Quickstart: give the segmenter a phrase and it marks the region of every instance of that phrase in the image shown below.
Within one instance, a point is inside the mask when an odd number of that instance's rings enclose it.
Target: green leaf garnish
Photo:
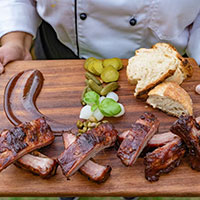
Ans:
[[[115,115],[116,115],[121,112],[121,108],[119,104],[117,102],[110,98],[106,98],[99,104],[98,108],[99,106],[99,109],[103,115],[107,117],[111,117]]]
[[[97,106],[99,103],[99,101],[100,95],[93,91],[90,91],[86,93],[83,100],[84,100],[85,103],[92,106],[92,105],[96,104]]]
[[[93,112],[99,107],[95,104],[93,104],[91,108],[91,111]]]

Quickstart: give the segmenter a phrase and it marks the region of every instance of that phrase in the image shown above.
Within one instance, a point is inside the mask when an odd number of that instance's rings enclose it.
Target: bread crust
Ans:
[[[181,104],[187,110],[190,115],[193,115],[193,105],[192,100],[187,92],[180,86],[176,83],[172,82],[163,82],[157,86],[148,93],[149,96],[156,95],[169,98]]]
[[[193,67],[192,63],[189,62],[187,58],[182,57],[181,55],[174,46],[168,43],[156,43],[156,44],[152,46],[152,48],[157,49],[159,49],[159,46],[163,46],[170,49],[177,58],[180,62],[179,67],[182,73],[183,73],[184,79],[188,78],[186,77],[191,77],[193,73]],[[179,82],[180,80],[177,76],[177,82],[178,84],[178,80]],[[174,77],[173,80],[176,80],[176,77]]]
[[[148,85],[144,88],[141,90],[137,91],[137,93],[134,93],[134,97],[135,96],[138,98],[143,98],[148,96],[144,94],[146,94],[153,88],[157,85],[161,83],[167,78],[174,74],[176,70],[169,70],[167,73],[163,74],[160,78]]]
[[[130,83],[136,85],[138,80],[134,79],[131,69],[130,70],[131,65],[134,65],[134,57],[139,55],[143,53],[143,54],[148,53],[152,49],[154,49],[163,52],[164,55],[170,56],[176,59],[177,61],[177,68],[174,70],[170,69],[163,74],[156,80],[145,87],[136,91],[135,90],[134,96],[138,98],[145,98],[147,97],[147,93],[153,88],[160,83],[164,81],[169,82],[175,82],[179,84],[180,84],[188,77],[192,76],[193,70],[193,66],[195,61],[191,60],[191,62],[186,58],[182,57],[178,52],[174,46],[168,43],[155,43],[157,44],[153,45],[151,49],[149,49],[141,48],[135,51],[135,56],[129,59],[129,61],[126,73],[127,73],[128,81]]]

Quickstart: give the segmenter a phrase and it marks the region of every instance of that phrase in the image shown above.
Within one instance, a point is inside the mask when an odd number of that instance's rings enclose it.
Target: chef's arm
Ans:
[[[29,51],[30,47],[31,47],[32,41],[33,36],[31,34],[23,32],[15,31],[17,32],[11,32],[4,35],[1,39],[1,45],[3,46],[8,44],[12,44],[25,49]]]
[[[35,0],[1,0],[0,7],[0,36],[1,40],[0,55],[0,75],[3,71],[5,65],[9,62],[16,60],[23,60],[32,59],[29,51],[32,42],[32,38],[36,36],[37,29],[41,21],[36,9],[36,4]]]
[[[190,33],[190,37],[188,41],[188,45],[186,51],[186,52],[189,57],[193,57],[197,62],[200,66],[200,13],[199,13],[192,26]]]
[[[4,72],[4,68],[6,65],[8,63],[12,61],[19,60],[28,60],[32,59],[31,55],[29,51],[31,46],[32,40],[32,35],[29,34],[24,32],[11,32],[6,34],[1,38],[0,57],[0,74]]]

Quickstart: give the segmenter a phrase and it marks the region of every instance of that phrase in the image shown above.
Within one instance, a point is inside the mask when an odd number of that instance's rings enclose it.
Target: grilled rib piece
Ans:
[[[117,154],[120,159],[121,159],[122,163],[126,165],[127,166],[132,166],[136,161],[136,160],[146,145],[147,143],[157,131],[159,126],[159,122],[155,116],[153,114],[149,113],[145,113],[135,122],[137,123],[133,124],[132,128],[127,135],[121,144],[118,150]]]
[[[160,147],[168,143],[169,142],[173,141],[175,138],[179,138],[180,137],[176,135],[171,132],[164,132],[166,133],[161,133],[153,135],[153,137],[148,141],[147,146],[147,147],[151,147],[155,148]],[[118,135],[118,141],[121,143],[125,138],[131,130],[128,130],[123,132],[119,134]]]
[[[0,171],[2,170],[15,161],[26,154],[27,154],[32,151],[47,145],[53,142],[54,138],[54,136],[50,128],[47,124],[44,118],[40,118],[29,122],[23,123],[17,126],[10,130],[5,130],[1,133],[0,138]]]
[[[110,174],[110,173],[112,169],[109,165],[105,166],[99,165],[99,164],[95,162],[90,159],[90,160],[87,161],[79,170],[79,172],[87,177],[88,179],[98,183],[102,183],[106,181],[109,178]]]
[[[148,181],[158,181],[161,174],[165,173],[169,173],[171,171],[176,167],[179,166],[180,162],[184,155],[186,151],[185,147],[181,139],[177,137],[173,141],[169,142],[163,146],[158,148],[152,152],[146,154],[145,159],[144,157],[145,171],[145,176]]]
[[[48,157],[41,153],[37,151],[34,151],[34,152],[27,154],[22,157],[15,162],[14,164],[19,167],[31,172],[32,173],[36,175],[38,175],[43,178],[49,178],[54,175],[55,175],[58,164],[56,160]]]
[[[100,124],[98,127],[91,130],[86,133],[81,134],[76,140],[75,142],[74,142],[59,156],[58,161],[64,174],[67,178],[74,174],[75,172],[91,158],[96,154],[102,150],[108,147],[110,147],[114,145],[117,137],[117,132],[112,126],[112,125],[108,123],[103,123],[105,124]]]
[[[105,166],[100,165],[95,162],[94,161],[90,159],[84,165],[80,167],[79,172],[87,177],[88,179],[98,183],[101,183],[106,181],[110,175],[110,173],[112,169],[109,165]],[[72,134],[68,133],[64,133],[63,135],[63,139],[65,148],[67,148],[76,140],[76,136]]]
[[[200,171],[200,126],[195,119],[191,116],[181,116],[171,127],[170,129],[173,133],[178,135],[185,143],[189,151],[190,163],[191,167],[196,170],[199,171]]]
[[[149,147],[153,147],[155,148],[160,147],[168,143],[169,142],[173,141],[175,139],[180,137],[176,135],[171,132],[167,132],[165,133],[155,134],[150,140],[147,145]]]

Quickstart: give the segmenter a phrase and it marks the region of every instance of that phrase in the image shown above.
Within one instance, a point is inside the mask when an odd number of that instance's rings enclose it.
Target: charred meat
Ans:
[[[19,159],[15,162],[15,165],[28,171],[43,178],[50,178],[51,176],[55,175],[56,171],[58,165],[56,160],[48,157],[41,153],[37,151],[35,151],[33,152],[25,155]]]
[[[29,122],[23,123],[17,126],[10,130],[3,130],[0,136],[0,171],[2,170],[15,161],[26,154],[27,154],[32,151],[47,145],[53,142],[54,138],[54,136],[50,128],[47,124],[44,118],[39,118],[39,119]]]
[[[165,173],[169,173],[171,171],[176,167],[179,166],[180,162],[184,155],[186,151],[186,149],[181,139],[179,138],[175,138],[173,141],[169,142],[163,146],[158,148],[152,152],[147,154],[144,159],[145,169],[145,176],[148,181],[158,181],[161,174]]]
[[[105,166],[100,165],[92,160],[90,158],[79,170],[79,172],[87,177],[88,179],[98,183],[101,183],[106,181],[110,175],[111,170],[112,170],[110,166],[109,165]],[[76,136],[72,134],[68,133],[64,133],[63,135],[63,139],[65,148],[67,148],[76,140]]]
[[[155,134],[150,140],[147,145],[149,147],[155,148],[160,147],[172,141],[177,138],[178,138],[180,137],[176,135],[171,132],[167,132],[165,133]]]
[[[195,119],[191,116],[181,116],[172,126],[170,129],[173,133],[178,135],[185,143],[189,151],[189,157],[191,167],[196,170],[200,171],[200,130],[200,126]]]
[[[158,120],[153,114],[149,113],[145,113],[136,121],[135,125],[134,123],[131,130],[130,130],[120,146],[117,153],[118,157],[121,159],[122,163],[126,165],[126,166],[130,166],[134,164],[136,160],[146,145],[147,143],[158,130],[159,125],[159,121]]]
[[[179,138],[180,137],[176,135],[171,132],[164,132],[166,133],[161,133],[153,135],[153,136],[149,141],[147,144],[147,147],[154,148],[160,147],[168,143],[169,142],[173,141],[175,138]],[[118,135],[118,139],[119,143],[121,143],[129,133],[130,132],[132,131],[130,130],[128,130],[123,132],[119,134]]]
[[[116,141],[117,136],[117,132],[113,127],[112,125],[108,123],[103,123],[105,124],[101,124],[97,127],[91,130],[86,133],[81,134],[68,148],[66,148],[64,152],[59,156],[58,161],[63,173],[66,177],[70,177],[72,175],[83,165],[91,158],[95,156],[97,153],[106,148],[114,145]]]
[[[79,172],[87,177],[88,179],[98,183],[100,183],[104,182],[109,178],[110,174],[110,173],[112,169],[109,165],[105,166],[100,165],[92,160],[91,159],[85,163],[79,170]]]

